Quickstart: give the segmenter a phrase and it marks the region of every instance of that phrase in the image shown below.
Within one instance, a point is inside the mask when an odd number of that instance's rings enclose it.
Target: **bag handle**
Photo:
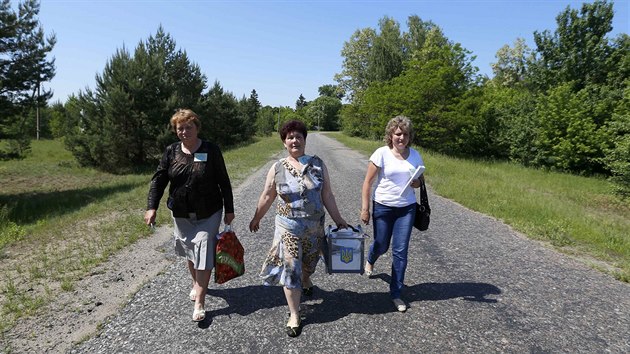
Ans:
[[[348,228],[352,229],[354,232],[358,232],[360,231],[351,225],[348,225]],[[336,232],[340,229],[338,227],[331,230],[332,232]]]
[[[219,239],[223,237],[223,233],[224,234],[228,232],[231,232],[232,230],[231,224],[225,224],[224,228],[222,232],[218,232],[216,236],[217,239]]]
[[[420,204],[422,208],[422,210],[425,210],[430,212],[430,207],[429,205],[427,191],[424,179],[421,179],[420,194]]]

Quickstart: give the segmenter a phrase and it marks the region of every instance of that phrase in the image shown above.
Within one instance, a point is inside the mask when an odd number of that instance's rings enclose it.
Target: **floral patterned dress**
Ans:
[[[324,181],[322,160],[316,156],[306,156],[299,159],[305,164],[302,171],[297,170],[285,159],[279,160],[275,165],[275,181],[278,198],[275,221],[275,232],[272,246],[265,260],[260,274],[265,285],[282,285],[291,289],[302,287],[302,273],[313,274],[316,268],[322,243],[324,239],[324,223],[325,213],[321,195]]]

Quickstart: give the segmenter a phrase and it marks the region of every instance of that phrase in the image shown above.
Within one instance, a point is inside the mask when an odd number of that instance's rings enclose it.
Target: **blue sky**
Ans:
[[[179,48],[183,49],[207,77],[209,86],[217,79],[223,88],[239,98],[255,89],[263,105],[292,107],[301,93],[309,101],[318,97],[318,86],[334,83],[334,74],[340,72],[343,59],[340,54],[343,45],[357,29],[370,27],[378,29],[378,19],[388,16],[398,21],[405,32],[409,15],[417,15],[424,21],[430,20],[440,26],[451,41],[457,42],[477,56],[475,63],[482,73],[492,76],[491,65],[498,49],[506,44],[513,45],[515,39],[522,36],[533,49],[533,31],[556,30],[555,17],[568,6],[579,9],[584,1],[554,0],[456,0],[356,1],[346,0],[292,1],[270,0],[265,1],[159,0],[42,0],[39,18],[46,34],[55,33],[58,40],[52,54],[56,59],[57,74],[53,81],[43,86],[54,90],[53,100],[65,101],[68,96],[86,88],[95,89],[95,75],[102,73],[106,63],[118,49],[125,47],[132,53],[139,42],[155,34],[160,24],[173,37]],[[612,35],[629,32],[629,0],[617,0],[614,5],[615,15]]]

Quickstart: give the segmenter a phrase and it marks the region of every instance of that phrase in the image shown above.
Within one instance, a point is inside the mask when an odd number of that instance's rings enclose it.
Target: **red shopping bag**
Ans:
[[[238,277],[244,274],[244,249],[236,236],[235,232],[231,230],[231,226],[226,224],[224,231],[217,235],[217,239],[215,251],[215,268],[214,279],[215,283],[221,284],[226,282],[231,279]]]

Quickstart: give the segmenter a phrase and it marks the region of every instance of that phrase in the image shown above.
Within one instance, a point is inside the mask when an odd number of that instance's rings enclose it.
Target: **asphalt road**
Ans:
[[[579,262],[524,237],[497,220],[464,208],[458,204],[428,192],[433,214],[428,232],[413,231],[403,298],[411,306],[406,313],[398,313],[389,299],[388,288],[391,254],[384,255],[375,266],[375,273],[371,278],[357,274],[325,274],[321,262],[314,277],[315,293],[312,299],[302,302],[305,315],[303,334],[297,338],[288,338],[284,331],[288,311],[281,287],[264,287],[257,276],[273,236],[273,208],[268,212],[256,234],[246,231],[271,161],[235,190],[236,218],[233,225],[245,248],[246,275],[221,285],[211,284],[206,302],[207,320],[199,324],[191,321],[193,305],[188,299],[190,280],[182,260],[177,261],[135,294],[121,311],[103,326],[101,334],[73,348],[71,353],[174,353],[238,352],[303,353],[376,352],[417,353],[421,352],[480,353],[500,352],[517,353],[630,353],[630,287]],[[310,133],[307,140],[307,153],[322,157],[329,169],[337,202],[344,218],[353,225],[359,223],[360,194],[367,158],[322,135]]]

